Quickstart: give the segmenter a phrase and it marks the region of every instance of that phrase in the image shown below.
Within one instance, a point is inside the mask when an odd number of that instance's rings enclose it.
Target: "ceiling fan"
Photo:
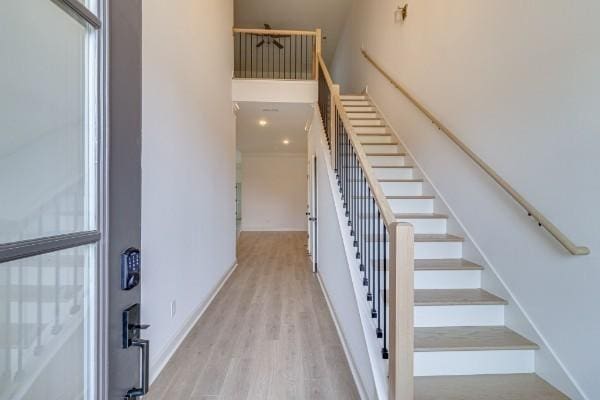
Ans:
[[[256,46],[257,48],[262,47],[265,43],[268,44],[273,44],[279,48],[280,50],[284,48],[284,47],[277,39],[286,38],[291,37],[291,35],[287,35],[265,34],[253,34],[256,36],[260,36],[263,38]],[[264,29],[267,30],[272,30],[271,26],[268,24],[264,24]],[[267,40],[264,39],[265,35],[267,38]]]

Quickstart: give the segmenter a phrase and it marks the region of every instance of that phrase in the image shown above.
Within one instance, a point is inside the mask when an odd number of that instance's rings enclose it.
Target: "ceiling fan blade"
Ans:
[[[264,38],[263,40],[260,41],[256,46],[257,48],[263,46],[265,42]]]
[[[280,42],[275,39],[273,40],[273,44],[275,44],[280,50],[284,48],[284,47]]]

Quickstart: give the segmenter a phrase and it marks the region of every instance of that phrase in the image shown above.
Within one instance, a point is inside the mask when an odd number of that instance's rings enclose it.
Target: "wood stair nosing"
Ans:
[[[400,183],[424,183],[424,179],[419,178],[415,179],[387,179],[383,178],[385,179],[378,179],[379,182],[388,183],[395,183],[393,182]]]
[[[425,271],[482,271],[484,267],[464,259],[414,259],[414,270],[422,272]],[[373,259],[371,263],[377,267],[377,259]]]
[[[497,296],[482,289],[415,289],[414,294],[414,306],[424,307],[445,306],[477,306],[500,305],[508,305],[507,301]],[[381,289],[379,294],[389,303],[389,290]]]
[[[434,219],[448,219],[448,216],[443,214],[429,213],[395,213],[394,215],[397,220],[406,220],[427,219],[429,220]],[[375,218],[375,214],[359,214],[360,219],[368,219]]]
[[[535,374],[524,374],[463,375],[415,377],[415,391],[414,400],[437,400],[441,399],[464,400],[568,400],[569,398]]]
[[[401,220],[427,219],[449,219],[448,215],[436,213],[396,213],[395,215],[396,219]]]
[[[438,243],[451,243],[464,242],[464,238],[455,235],[447,234],[414,234],[414,243],[431,243],[433,242]],[[365,235],[367,242],[372,243],[372,235]],[[386,241],[390,241],[388,236]]]
[[[459,271],[478,270],[480,271],[484,269],[481,265],[472,262],[465,259],[459,258],[461,259],[415,259],[415,270],[424,271]]]
[[[415,328],[415,334],[414,338],[415,348],[415,352],[471,351],[521,350],[536,350],[540,347],[531,341],[508,328],[504,326],[477,326],[473,327],[421,327]]]
[[[482,289],[416,289],[414,302],[415,306],[450,306],[473,305],[506,305],[509,303],[504,299]]]
[[[407,153],[403,152],[391,153],[371,152],[366,152],[367,157],[368,156],[385,157],[396,157],[400,156],[404,157],[407,156]]]
[[[371,168],[374,169],[411,169],[416,168],[413,166],[397,166],[375,165],[371,165]]]

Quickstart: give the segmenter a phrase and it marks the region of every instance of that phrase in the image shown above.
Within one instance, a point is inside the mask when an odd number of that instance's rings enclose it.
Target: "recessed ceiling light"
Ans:
[[[284,145],[287,145],[291,142],[287,139],[284,139],[283,142]]]
[[[262,119],[258,121],[259,125],[263,127],[267,125],[267,121],[264,119]]]

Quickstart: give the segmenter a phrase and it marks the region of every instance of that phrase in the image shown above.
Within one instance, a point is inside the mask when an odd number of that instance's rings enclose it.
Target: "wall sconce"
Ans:
[[[408,4],[403,5],[405,6],[398,6],[395,12],[394,13],[395,22],[403,22],[407,17]]]

